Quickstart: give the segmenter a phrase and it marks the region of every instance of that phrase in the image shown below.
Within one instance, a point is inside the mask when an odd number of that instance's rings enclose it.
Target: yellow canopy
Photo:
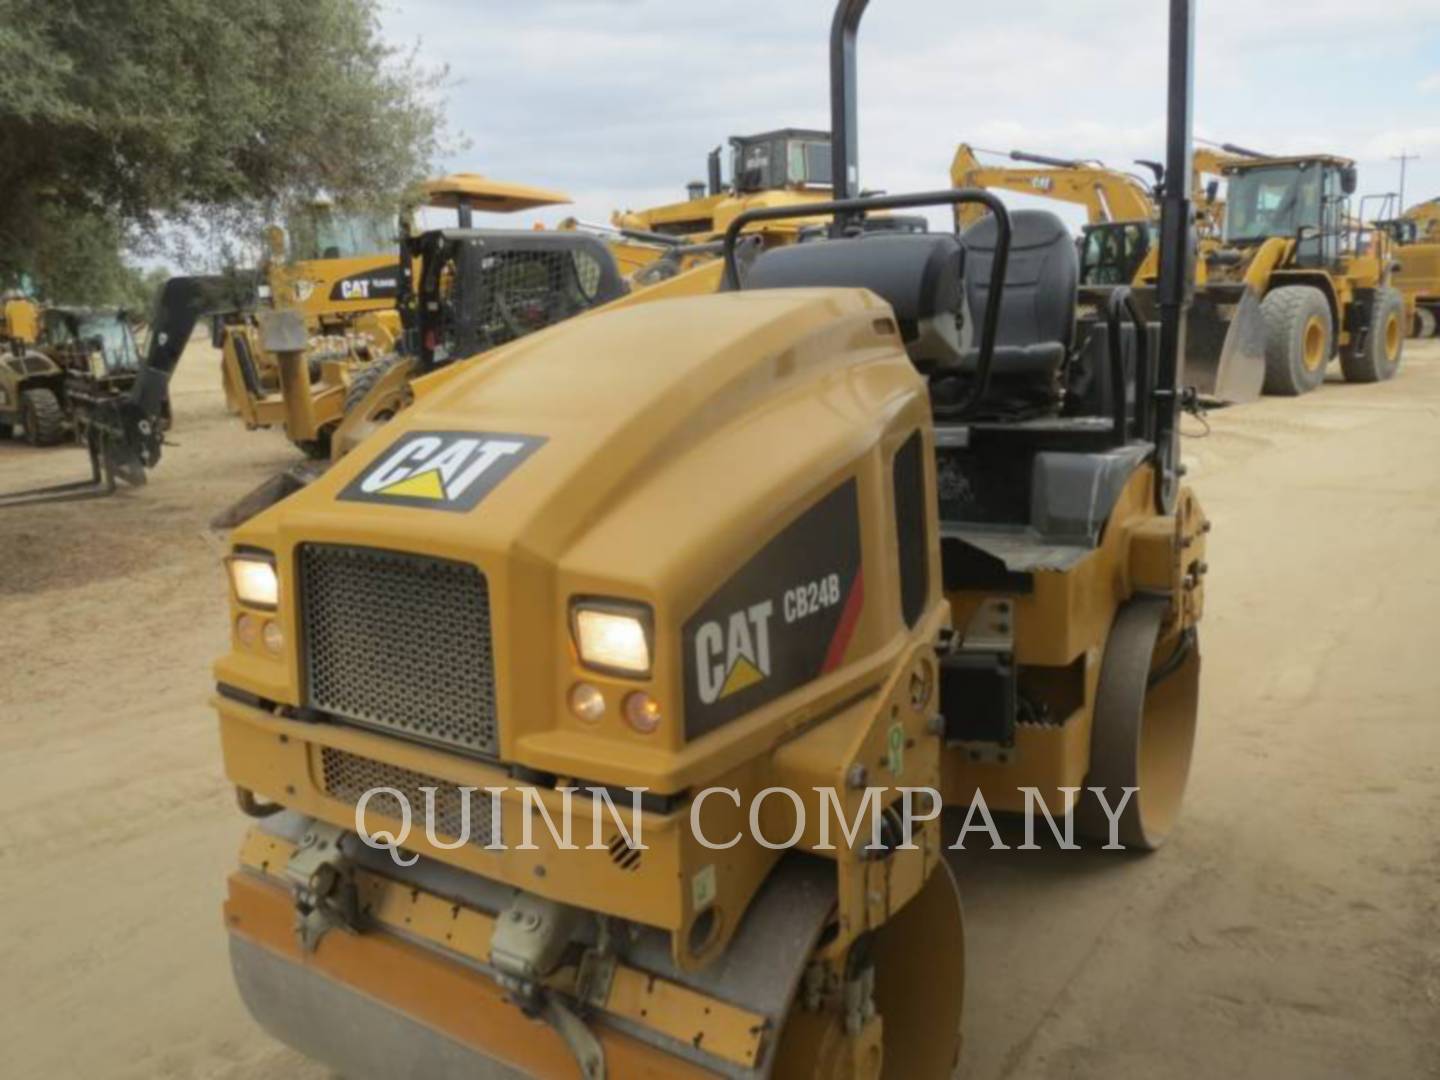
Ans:
[[[568,195],[525,185],[496,181],[475,173],[455,173],[436,179],[426,181],[423,187],[428,205],[443,208],[458,208],[466,204],[478,211],[510,213],[542,206],[568,204],[573,201]]]

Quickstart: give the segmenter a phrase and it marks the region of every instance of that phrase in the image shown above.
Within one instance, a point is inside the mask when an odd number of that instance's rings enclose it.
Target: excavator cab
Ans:
[[[1083,226],[1079,246],[1080,267],[1079,273],[1082,286],[1103,286],[1131,285],[1155,242],[1156,227],[1153,222],[1130,221],[1093,224]]]

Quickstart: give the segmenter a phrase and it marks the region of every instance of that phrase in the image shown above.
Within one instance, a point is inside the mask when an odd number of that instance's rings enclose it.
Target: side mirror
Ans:
[[[1356,168],[1352,165],[1343,167],[1340,175],[1342,192],[1346,195],[1353,195],[1357,189],[1358,185],[1358,177]]]
[[[265,238],[271,258],[278,262],[283,262],[285,258],[286,238],[285,231],[278,226],[271,225],[265,231]]]
[[[1217,200],[1219,192],[1219,180],[1212,180],[1207,183],[1205,190],[1207,204],[1214,204]]]

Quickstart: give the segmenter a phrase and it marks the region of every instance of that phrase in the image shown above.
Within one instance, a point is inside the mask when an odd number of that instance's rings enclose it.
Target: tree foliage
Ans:
[[[24,271],[53,286],[58,274],[84,278],[83,260],[117,249],[119,240],[159,236],[178,222],[253,228],[289,200],[324,192],[341,203],[387,201],[427,170],[445,136],[435,92],[444,74],[384,40],[372,0],[0,0],[0,281]]]

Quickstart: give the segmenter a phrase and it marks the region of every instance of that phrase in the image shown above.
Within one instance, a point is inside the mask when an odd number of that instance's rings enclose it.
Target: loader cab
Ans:
[[[315,201],[290,214],[286,221],[287,257],[292,263],[316,260],[328,260],[388,254],[395,246],[395,215],[369,211],[344,211],[325,201]]]
[[[787,128],[751,136],[738,136],[730,138],[733,188],[737,194],[752,194],[769,190],[827,188],[831,186],[831,145],[829,132],[806,129]]]
[[[1315,268],[1336,266],[1346,246],[1349,199],[1356,189],[1357,178],[1353,162],[1341,158],[1318,157],[1310,158],[1268,159],[1228,167],[1224,236],[1227,247],[1252,247],[1272,238],[1294,239],[1296,243],[1294,261],[1296,266]]]
[[[43,315],[42,347],[63,366],[72,371],[100,378],[108,376],[135,373],[140,367],[139,352],[124,311],[75,308],[48,308]]]

